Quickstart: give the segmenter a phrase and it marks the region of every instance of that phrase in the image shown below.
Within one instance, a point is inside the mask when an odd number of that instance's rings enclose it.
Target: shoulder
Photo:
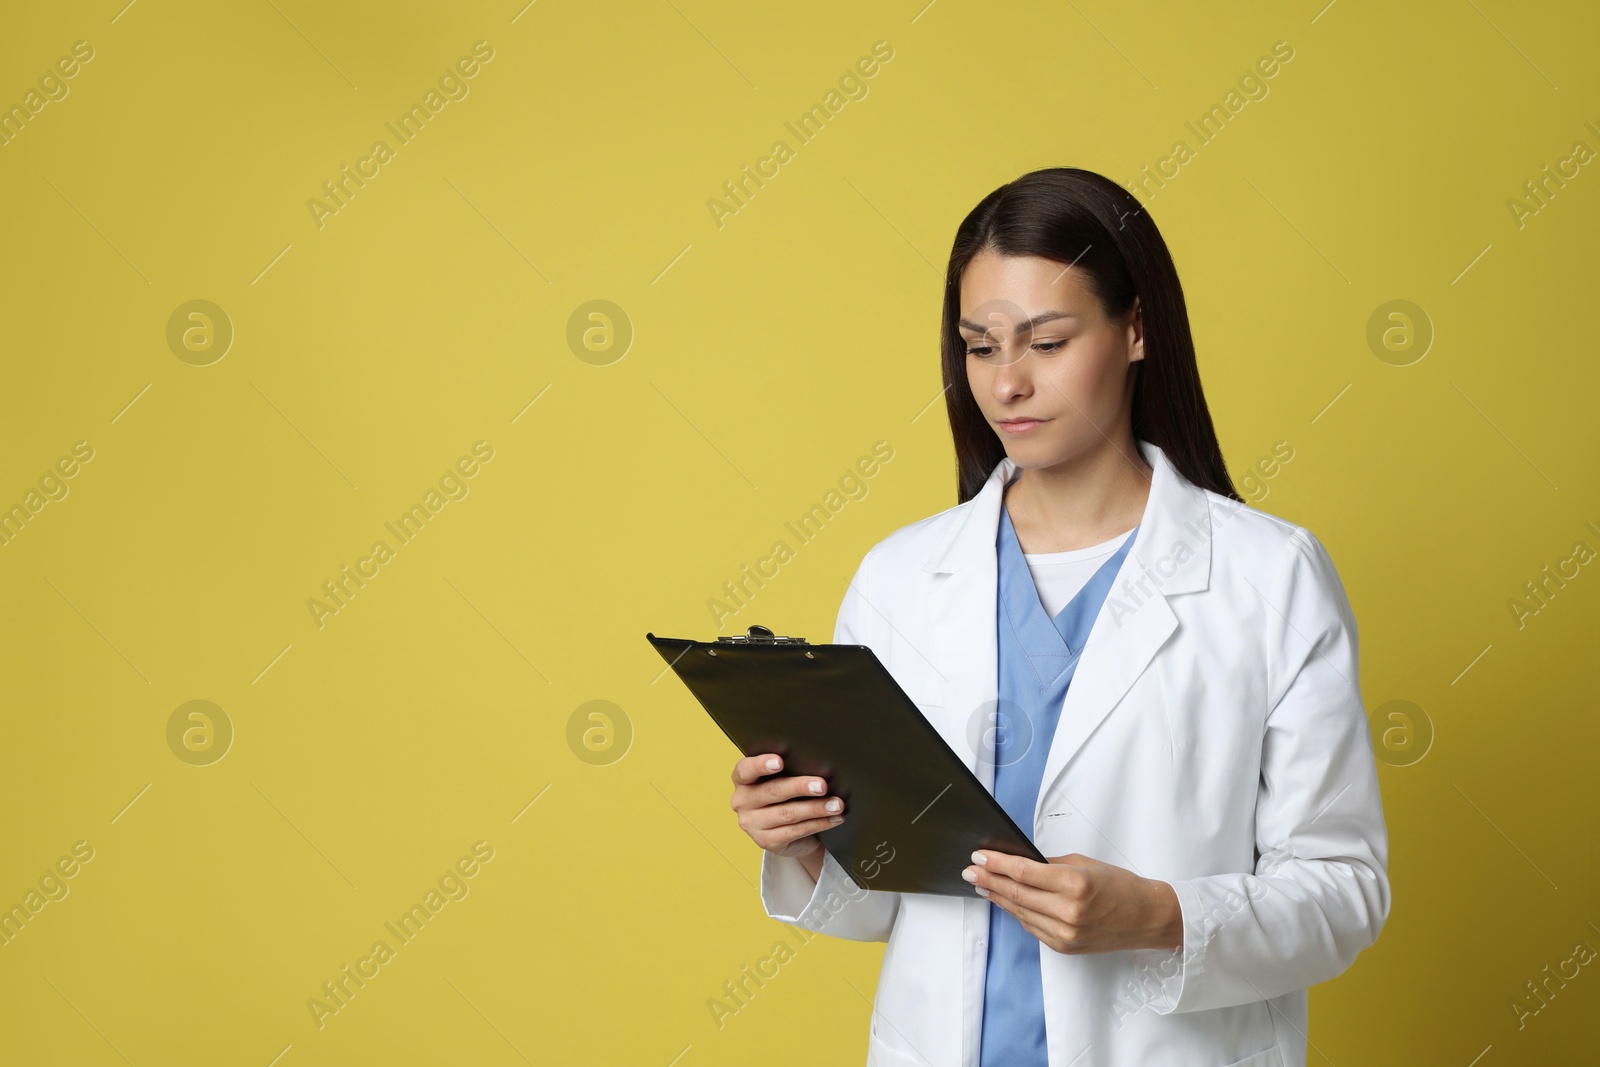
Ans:
[[[1343,628],[1354,634],[1356,624],[1346,591],[1328,549],[1310,529],[1238,501],[1204,489],[1210,505],[1212,537],[1212,581],[1228,584],[1242,579],[1250,583],[1255,597],[1266,600],[1268,625],[1308,637],[1317,632]]]
[[[1209,490],[1200,490],[1208,500],[1213,556],[1220,562],[1233,563],[1244,569],[1266,574],[1305,563],[1333,573],[1332,560],[1323,544],[1309,529],[1245,503]]]
[[[1207,500],[1212,537],[1213,551],[1236,556],[1242,560],[1254,559],[1260,564],[1265,564],[1279,555],[1303,528],[1291,522],[1242,501],[1233,499],[1211,490],[1196,488]]]
[[[884,537],[867,550],[860,564],[861,575],[870,582],[905,576],[921,570],[939,547],[945,544],[973,505],[967,501],[917,521],[901,526]]]

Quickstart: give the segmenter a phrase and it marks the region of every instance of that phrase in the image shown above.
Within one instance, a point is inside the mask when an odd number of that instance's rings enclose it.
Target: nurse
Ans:
[[[958,752],[973,704],[988,709],[975,764],[1005,810],[1036,839],[1085,843],[1044,863],[980,849],[967,869],[981,914],[950,898],[866,891],[825,909],[823,897],[851,885],[815,835],[849,816],[822,778],[785,775],[779,754],[758,754],[735,763],[732,808],[763,855],[762,896],[769,915],[853,940],[889,940],[869,1044],[869,1064],[1022,1067],[1144,1063],[1277,1067],[1305,1063],[1305,986],[1333,977],[1374,940],[1388,913],[1387,838],[1356,675],[1354,621],[1330,560],[1310,532],[1245,505],[1234,490],[1207,410],[1177,271],[1153,222],[1118,184],[1085,170],[1057,168],[1027,174],[986,197],[958,228],[947,276],[942,355],[947,410],[958,463],[958,506],[895,532],[871,550],[847,593],[835,639],[869,644]],[[1073,693],[1081,671],[1093,671],[1092,690]]]

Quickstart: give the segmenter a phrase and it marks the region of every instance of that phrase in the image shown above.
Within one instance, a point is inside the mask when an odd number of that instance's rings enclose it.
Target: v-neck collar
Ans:
[[[1023,649],[1042,690],[1055,682],[1063,672],[1075,665],[1084,648],[1096,617],[1138,532],[1138,526],[1124,536],[1122,544],[1101,565],[1072,599],[1053,618],[1046,613],[1002,496],[996,540],[1000,589],[1001,625],[1009,625],[1018,645]]]

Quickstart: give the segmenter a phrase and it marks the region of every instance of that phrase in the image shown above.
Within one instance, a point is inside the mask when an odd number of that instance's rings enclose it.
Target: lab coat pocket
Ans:
[[[866,1067],[931,1067],[930,1061],[918,1054],[892,1025],[881,1023],[875,1010],[872,1016]]]
[[[937,676],[919,670],[903,671],[892,675],[896,682],[918,707],[925,710],[941,708],[944,702],[943,693],[943,684]]]
[[[889,1046],[879,1039],[871,1038],[868,1045],[868,1053],[865,1067],[932,1067],[927,1061]]]
[[[1283,1067],[1282,1055],[1277,1047],[1273,1047],[1225,1066],[1226,1067]]]
[[[1265,702],[1262,675],[1240,656],[1203,661],[1191,656],[1172,656],[1161,659],[1137,681],[1127,700],[1138,697],[1156,712],[1175,755],[1227,766],[1249,767],[1259,753],[1262,729],[1261,709]]]
[[[907,621],[893,630],[888,639],[888,647],[878,656],[896,682],[920,708],[943,707],[944,680],[936,666],[935,643],[929,635]]]

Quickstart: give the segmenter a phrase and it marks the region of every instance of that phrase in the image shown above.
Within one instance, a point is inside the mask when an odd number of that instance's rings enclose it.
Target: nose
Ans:
[[[1028,353],[1024,352],[1023,356],[1010,362],[996,366],[992,383],[993,395],[1000,400],[1008,400],[1025,397],[1031,394],[1031,362],[1028,358]]]

